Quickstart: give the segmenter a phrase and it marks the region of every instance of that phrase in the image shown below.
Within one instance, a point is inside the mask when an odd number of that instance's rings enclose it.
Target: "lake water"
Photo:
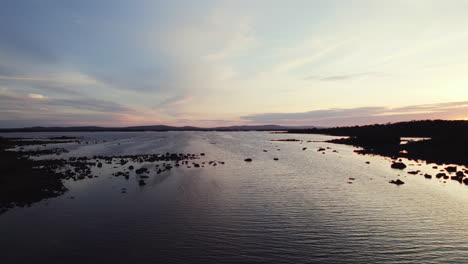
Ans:
[[[0,263],[468,263],[468,187],[455,181],[432,179],[406,174],[407,170],[417,169],[433,173],[432,164],[419,166],[414,162],[404,171],[390,169],[390,160],[377,156],[364,156],[353,153],[354,147],[309,141],[323,141],[332,137],[317,135],[295,135],[260,132],[164,132],[104,133],[62,133],[4,134],[3,136],[41,137],[62,135],[84,137],[90,144],[56,144],[71,151],[63,157],[103,155],[117,155],[172,152],[183,153],[207,153],[202,159],[225,161],[224,165],[195,168],[179,168],[159,174],[152,173],[145,186],[137,185],[138,177],[133,174],[127,179],[110,175],[113,168],[104,166],[97,174],[97,178],[66,182],[69,191],[62,196],[44,201],[27,208],[14,208],[0,216]],[[305,142],[277,142],[272,139],[298,138]],[[398,177],[407,184],[399,186],[387,183]],[[331,147],[323,153],[316,150],[321,147]],[[252,162],[245,162],[244,158],[253,158]]]

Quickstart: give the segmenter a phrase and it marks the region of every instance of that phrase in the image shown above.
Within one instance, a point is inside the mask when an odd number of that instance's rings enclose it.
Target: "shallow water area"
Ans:
[[[390,169],[391,160],[382,157],[357,155],[354,147],[320,142],[333,137],[318,135],[273,134],[265,132],[97,132],[93,133],[27,133],[5,134],[0,136],[25,137],[76,136],[82,138],[80,143],[57,144],[70,151],[64,154],[43,156],[38,158],[61,158],[102,155],[129,155],[163,153],[207,153],[196,162],[216,160],[226,164],[199,168],[183,166],[158,174],[154,173],[154,163],[138,164],[151,169],[145,186],[138,185],[139,176],[132,172],[128,179],[113,176],[114,165],[104,164],[101,169],[93,168],[97,177],[65,183],[69,191],[59,197],[43,201],[27,208],[15,208],[0,216],[0,246],[3,250],[1,263],[83,263],[87,262],[142,263],[401,263],[465,263],[468,258],[468,227],[465,223],[468,215],[468,187],[455,181],[435,179],[429,180],[420,175],[411,175],[406,172],[414,169],[433,174],[444,166],[432,170],[433,165],[404,160],[409,166],[404,170]],[[402,179],[406,184],[399,186],[387,183],[396,178]],[[289,142],[274,140],[295,138],[302,141]],[[244,162],[245,158],[251,158],[253,162]]]

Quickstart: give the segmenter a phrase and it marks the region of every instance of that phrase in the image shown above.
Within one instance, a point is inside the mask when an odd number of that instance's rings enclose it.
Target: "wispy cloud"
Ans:
[[[447,119],[468,118],[468,101],[461,102],[456,102],[433,104],[416,105],[396,108],[384,107],[365,107],[341,109],[331,109],[317,110],[305,112],[293,113],[269,113],[255,114],[239,117],[242,119],[254,123],[263,124],[267,123],[280,124],[297,124],[322,125],[367,124],[377,122],[381,123],[402,120],[442,118]]]
[[[26,124],[30,126],[34,124],[39,125],[73,125],[82,124],[87,121],[90,124],[110,124],[114,121],[113,125],[140,124],[147,122],[158,122],[157,114],[148,110],[132,108],[109,101],[86,98],[65,99],[61,98],[52,98],[37,94],[27,94],[23,96],[14,94],[0,94],[0,110],[2,114],[0,118],[0,127],[11,127],[17,124]]]
[[[133,113],[135,110],[113,102],[88,98],[67,99],[59,98],[50,98],[40,94],[28,94],[24,96],[15,95],[9,94],[11,95],[0,94],[0,109],[4,111],[13,110],[11,109],[21,110],[25,112],[30,111],[35,111],[41,108],[46,108],[59,107],[62,109],[70,109],[81,110],[90,112],[113,113]]]
[[[308,76],[303,79],[308,80],[329,81],[345,81],[358,79],[363,77],[372,76],[379,76],[384,75],[383,73],[373,72],[364,72],[360,73],[344,74],[339,75],[319,76]]]
[[[293,69],[315,61],[341,47],[349,41],[349,39],[347,38],[332,45],[328,47],[326,47],[316,52],[311,55],[304,55],[282,63],[277,65],[273,68],[273,72],[281,72],[288,71]]]
[[[189,102],[192,100],[192,97],[188,96],[177,95],[166,99],[155,105],[157,106],[153,107],[156,109],[165,109],[172,106],[179,105]]]
[[[30,93],[26,95],[29,96],[27,97],[34,99],[43,99],[47,98],[43,95],[39,94]]]

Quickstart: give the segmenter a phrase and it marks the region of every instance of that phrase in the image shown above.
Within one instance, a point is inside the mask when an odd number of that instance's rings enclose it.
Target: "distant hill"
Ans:
[[[215,130],[219,130],[238,131],[246,131],[250,130],[261,131],[277,131],[282,130],[297,129],[316,128],[311,126],[307,127],[302,126],[289,126],[269,125],[258,125],[254,126],[244,125],[240,126],[217,127],[213,129]]]
[[[307,127],[301,126],[289,126],[267,125],[249,125],[235,126],[219,127],[205,128],[189,126],[178,127],[174,126],[158,125],[150,125],[146,126],[117,127],[80,126],[68,127],[38,127],[40,126],[21,128],[10,128],[0,129],[0,132],[90,132],[119,131],[123,132],[140,131],[156,131],[160,132],[165,131],[286,131],[292,129],[296,129],[315,128],[311,126]]]

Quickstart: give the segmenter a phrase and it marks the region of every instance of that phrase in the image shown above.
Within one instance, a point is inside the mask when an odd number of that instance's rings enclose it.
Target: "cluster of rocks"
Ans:
[[[462,170],[458,170],[456,166],[449,166],[443,170],[442,169],[440,173],[436,174],[436,178],[440,179],[441,178],[445,179],[449,179],[457,181],[460,183],[465,183],[463,184],[468,185],[468,178],[466,178],[466,176],[468,173],[468,169]],[[445,170],[447,173],[451,174],[455,173],[455,175],[447,175],[447,174],[443,172]]]
[[[273,141],[290,142],[302,142],[299,144],[302,144],[304,142],[308,143],[313,142],[322,142],[320,141],[314,141],[310,140],[306,141],[297,139],[280,139],[276,140],[270,140]],[[326,154],[325,150],[331,150],[335,153],[339,153],[338,152],[337,150],[332,150],[333,149],[330,147],[325,147],[327,148],[321,147],[317,149],[317,152],[321,152],[322,154]],[[308,149],[307,147],[303,147],[302,150],[304,151]],[[265,152],[267,152],[267,150],[262,150]],[[281,149],[277,149],[278,151]]]
[[[460,183],[465,183],[463,184],[468,185],[468,180],[467,176],[468,172],[468,169],[461,169],[459,170],[457,166],[448,166],[443,169],[439,170],[441,171],[435,175],[435,178],[439,179],[443,179],[445,180],[449,179],[457,181]],[[427,173],[423,173],[419,170],[411,170],[413,171],[409,171],[406,173],[413,175],[419,175],[423,176],[427,179],[432,179],[433,177],[432,175]],[[392,168],[401,169],[407,168],[405,164],[401,162],[395,162],[392,164]],[[438,167],[433,165],[433,169],[437,169]],[[449,175],[451,174],[456,174],[454,175]]]
[[[150,178],[144,174],[152,172],[156,174],[160,174],[166,171],[183,166],[187,168],[198,168],[208,166],[224,165],[225,161],[209,161],[195,162],[190,160],[197,160],[206,153],[197,154],[167,153],[163,154],[145,154],[135,155],[113,156],[93,156],[92,158],[84,157],[72,157],[68,159],[54,160],[47,160],[43,165],[48,167],[53,166],[56,170],[61,168],[67,168],[62,171],[65,179],[80,180],[86,178],[98,177],[97,175],[93,175],[93,171],[92,167],[102,168],[105,163],[109,168],[109,164],[114,169],[123,169],[111,174],[116,177],[121,176],[129,179],[132,170],[140,178],[139,185],[143,185],[141,179]],[[140,168],[134,168],[138,164],[143,164]],[[133,164],[125,167],[129,163]]]
[[[444,179],[449,179],[457,181],[466,185],[468,185],[468,169],[458,170],[457,166],[448,166],[435,175],[435,178],[439,179],[443,178]],[[407,168],[406,164],[402,162],[402,158],[397,161],[392,162],[391,168],[399,170],[403,170]],[[406,173],[416,175],[421,175],[428,179],[432,179],[433,177],[432,175],[427,173],[423,173],[419,170],[413,170]],[[271,140],[274,141],[278,141],[303,142],[303,140],[293,139],[281,139],[279,140]],[[398,185],[404,184],[403,180],[397,179],[390,181],[390,183]],[[325,150],[326,151],[332,148],[329,147],[325,148],[320,146],[316,151],[325,154]],[[244,160],[247,162],[251,162],[253,160],[250,158]],[[365,164],[370,164],[370,162],[366,160]],[[360,149],[354,152],[360,153]],[[433,166],[433,169],[437,169],[437,166]],[[338,142],[328,141],[334,143],[340,143]],[[305,147],[301,150],[306,150],[307,148]],[[449,174],[456,174],[454,175],[446,175]],[[312,142],[311,140],[306,142]],[[333,152],[337,152],[335,149]],[[422,166],[419,163],[418,166]],[[349,181],[348,183],[353,183]],[[266,150],[263,151],[266,152]]]
[[[205,156],[205,153],[195,154],[178,153],[148,154],[112,156],[105,156],[31,159],[32,156],[38,156],[64,153],[69,152],[62,148],[58,148],[26,150],[26,146],[35,146],[46,147],[51,144],[76,143],[84,144],[95,143],[91,141],[81,142],[79,138],[67,137],[57,137],[42,139],[5,138],[0,137],[0,158],[7,163],[0,167],[0,214],[10,208],[17,206],[28,206],[35,202],[60,195],[67,192],[62,180],[71,180],[75,181],[99,177],[103,172],[128,179],[134,174],[138,184],[143,186],[152,173],[159,174],[178,167],[195,168],[202,168],[206,166],[213,166],[224,165],[225,161],[195,161]],[[122,193],[127,192],[123,188]]]

